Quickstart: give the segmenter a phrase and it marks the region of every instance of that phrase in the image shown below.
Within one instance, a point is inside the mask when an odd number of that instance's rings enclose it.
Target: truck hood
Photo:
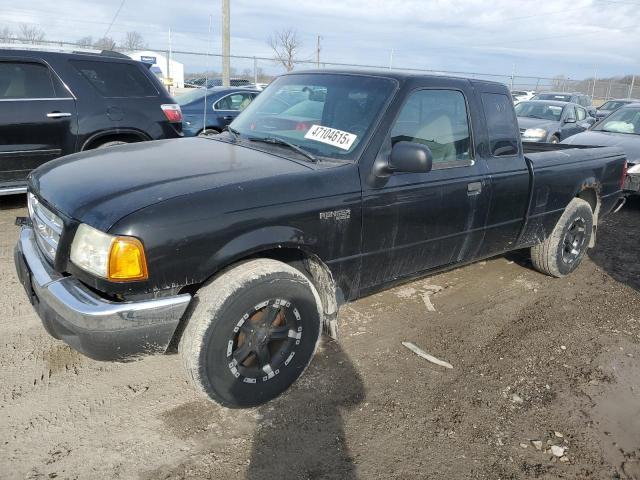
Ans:
[[[575,135],[562,142],[567,144],[597,146],[614,146],[622,148],[625,152],[627,159],[630,164],[635,164],[640,163],[640,135],[624,134],[609,132],[605,132],[594,130],[590,130]]]
[[[234,184],[309,170],[311,167],[293,160],[247,147],[203,138],[189,138],[131,144],[66,156],[48,163],[37,169],[30,175],[30,189],[57,210],[70,217],[106,231],[119,219],[140,209],[174,197]]]
[[[558,122],[544,119],[539,119],[528,117],[517,117],[518,124],[521,129],[536,128],[540,128],[544,129],[548,131],[554,130],[558,127]]]

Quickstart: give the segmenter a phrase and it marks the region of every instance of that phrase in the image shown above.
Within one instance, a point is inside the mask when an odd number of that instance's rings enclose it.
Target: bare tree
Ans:
[[[131,31],[126,33],[125,37],[121,45],[122,48],[126,50],[142,50],[147,48],[147,44],[141,34],[135,31]]]
[[[111,51],[115,50],[116,46],[116,43],[114,39],[110,37],[103,37],[99,39],[93,44],[93,47],[99,50],[106,50]]]
[[[299,39],[296,31],[290,28],[274,32],[267,42],[273,51],[274,53],[274,60],[282,64],[287,71],[293,70],[297,57],[302,46],[302,43]]]
[[[30,43],[36,44],[44,40],[45,36],[45,32],[37,27],[24,24],[19,26],[19,36],[21,40]]]
[[[76,44],[81,47],[85,48],[89,48],[93,47],[93,40],[92,36],[86,36],[77,40]]]
[[[13,33],[10,28],[5,26],[5,27],[0,28],[0,40],[5,43],[13,43],[14,37]]]

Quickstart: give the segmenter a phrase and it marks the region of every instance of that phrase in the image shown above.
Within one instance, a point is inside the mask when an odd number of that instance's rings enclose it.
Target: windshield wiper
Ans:
[[[248,137],[248,140],[252,141],[278,145],[286,146],[294,150],[302,155],[306,157],[313,162],[317,162],[317,158],[312,154],[304,149],[292,143],[282,139],[278,137]]]

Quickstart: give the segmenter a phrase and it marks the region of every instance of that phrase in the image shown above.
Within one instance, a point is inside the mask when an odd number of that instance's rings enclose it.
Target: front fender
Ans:
[[[313,245],[317,243],[317,237],[306,234],[300,229],[289,226],[269,226],[259,228],[242,234],[229,241],[216,251],[206,262],[205,269],[213,274],[223,268],[239,260],[263,251],[281,248],[292,248],[301,250],[308,254],[313,254]]]

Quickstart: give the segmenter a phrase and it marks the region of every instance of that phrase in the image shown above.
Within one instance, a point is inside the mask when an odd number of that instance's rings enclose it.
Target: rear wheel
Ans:
[[[540,272],[557,277],[562,277],[574,271],[580,264],[588,248],[593,230],[593,212],[588,202],[579,198],[574,198],[568,205],[551,234],[544,242],[531,248],[531,256],[534,267]]]
[[[289,265],[271,259],[256,259],[241,264],[221,274],[199,291],[196,297],[196,307],[180,341],[179,350],[191,383],[210,399],[225,406],[238,408],[260,405],[278,396],[293,384],[309,364],[317,346],[321,328],[320,303],[314,288],[303,274]]]
[[[99,145],[95,147],[95,149],[99,149],[108,148],[113,146],[120,145],[128,143],[128,142],[120,140],[117,140],[113,141],[108,141]]]

